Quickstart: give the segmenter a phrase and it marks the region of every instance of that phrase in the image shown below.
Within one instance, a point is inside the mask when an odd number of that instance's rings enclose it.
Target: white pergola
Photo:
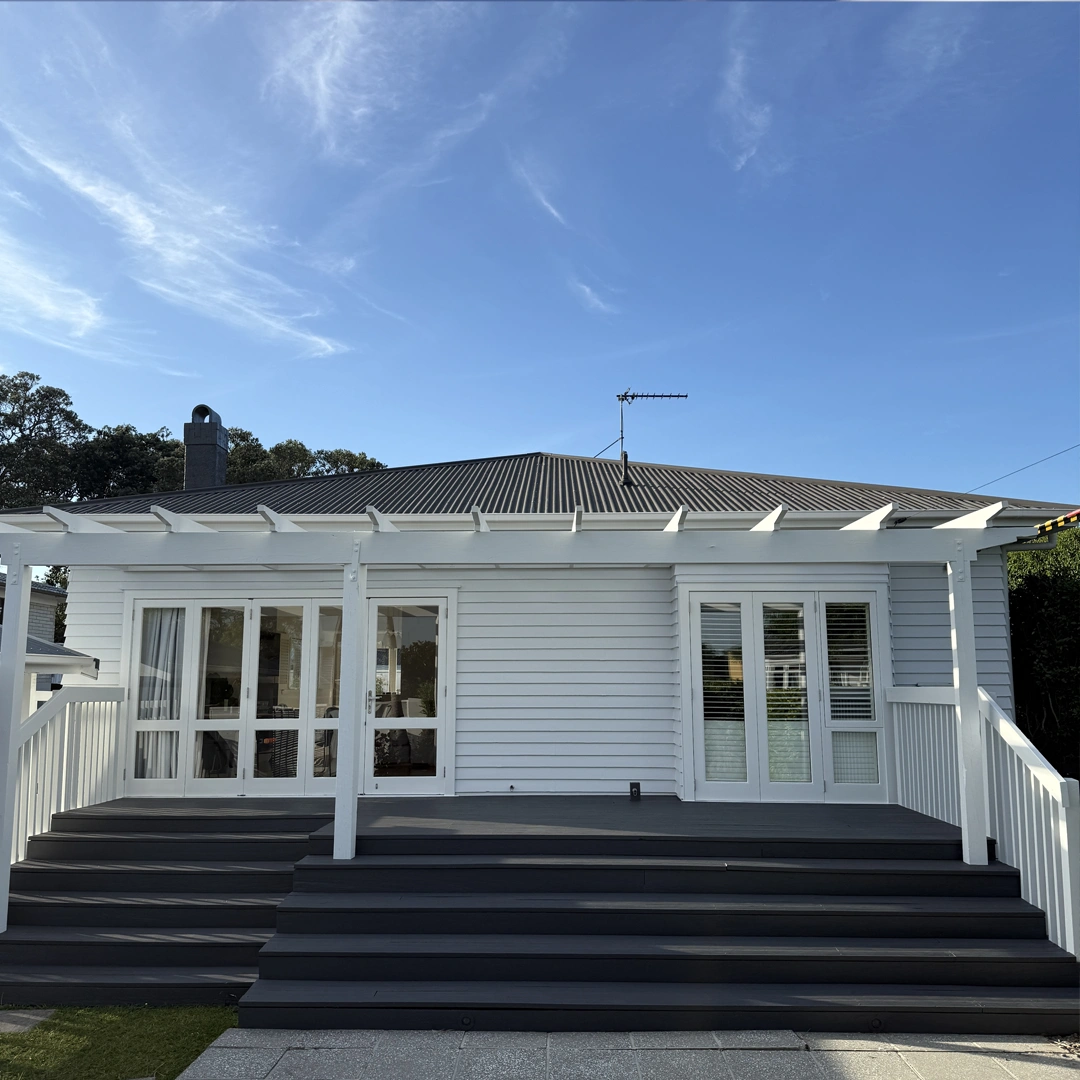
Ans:
[[[339,761],[336,781],[334,858],[354,858],[361,747],[359,735],[365,673],[366,581],[370,567],[654,566],[724,564],[847,564],[928,563],[947,567],[952,633],[953,683],[960,735],[961,822],[965,862],[987,863],[987,831],[970,565],[981,550],[1011,544],[1035,532],[1029,524],[995,526],[1005,504],[998,503],[932,527],[887,527],[896,510],[894,503],[838,527],[805,527],[815,515],[792,514],[783,505],[747,526],[745,514],[730,515],[737,527],[716,528],[718,514],[695,515],[682,506],[666,524],[630,527],[626,515],[584,515],[580,508],[560,527],[522,528],[521,519],[488,518],[479,506],[455,518],[393,520],[369,506],[363,519],[344,517],[340,528],[324,517],[315,528],[260,505],[255,515],[233,515],[210,524],[154,506],[146,515],[92,516],[45,507],[41,516],[0,515],[0,557],[7,566],[6,628],[0,648],[0,744],[8,747],[7,768],[0,773],[1,834],[12,835],[16,785],[14,772],[21,707],[32,567],[52,565],[141,569],[339,569],[342,574],[342,655],[353,660],[343,671],[340,698]]]

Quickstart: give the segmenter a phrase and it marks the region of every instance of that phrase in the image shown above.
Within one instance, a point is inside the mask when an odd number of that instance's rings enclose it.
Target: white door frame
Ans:
[[[360,794],[380,795],[454,795],[456,788],[456,731],[457,615],[458,589],[454,587],[427,589],[400,587],[376,587],[367,589],[368,622],[364,646],[369,652],[365,666],[367,682],[364,691],[362,746],[363,762],[359,777]],[[375,730],[384,726],[376,720],[370,701],[374,693],[375,674],[374,653],[377,631],[378,607],[398,602],[409,605],[438,606],[440,623],[437,660],[439,685],[437,707],[437,776],[428,778],[384,777],[377,778],[372,775]]]

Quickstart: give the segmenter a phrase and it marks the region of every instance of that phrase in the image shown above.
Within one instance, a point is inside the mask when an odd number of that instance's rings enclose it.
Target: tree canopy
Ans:
[[[183,489],[184,445],[167,427],[144,433],[128,423],[95,429],[78,417],[69,394],[61,388],[42,384],[40,376],[24,370],[13,375],[0,375],[0,507],[8,508]],[[312,450],[297,439],[287,439],[267,447],[250,431],[231,427],[226,482],[239,483],[347,473],[384,468],[383,463],[361,452],[341,448]]]

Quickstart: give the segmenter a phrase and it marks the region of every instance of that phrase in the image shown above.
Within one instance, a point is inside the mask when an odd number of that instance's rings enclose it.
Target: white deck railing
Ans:
[[[961,822],[960,805],[959,758],[954,690],[947,687],[897,687],[888,689],[887,696],[892,705],[898,802],[908,808],[955,825]]]
[[[980,713],[987,766],[987,792],[989,828],[997,843],[997,858],[1021,872],[1021,895],[1046,913],[1049,939],[1072,953],[1077,955],[1080,914],[1080,781],[1061,777],[983,688],[979,688]]]
[[[114,799],[122,795],[121,704],[126,696],[122,687],[77,686],[60,689],[23,722],[17,733],[15,817],[11,856],[12,863],[25,857],[28,837],[49,830],[52,814]]]

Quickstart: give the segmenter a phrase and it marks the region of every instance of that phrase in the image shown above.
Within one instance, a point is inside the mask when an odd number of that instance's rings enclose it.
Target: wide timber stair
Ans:
[[[0,936],[0,999],[6,1005],[231,1003],[237,1001],[256,979],[258,951],[273,934],[276,907],[291,888],[293,865],[306,853],[309,834],[329,820],[329,800],[241,800],[186,803],[131,799],[55,815],[51,831],[30,839],[26,859],[12,866],[9,929]]]
[[[750,836],[747,829],[614,835],[601,830],[524,828],[513,811],[499,829],[409,828],[362,830],[354,861],[330,859],[331,827],[316,832],[277,914],[277,932],[259,953],[259,979],[239,1004],[242,1026],[570,1030],[783,1027],[828,1030],[983,1032],[1063,1032],[1075,1028],[1078,970],[1076,959],[1046,940],[1044,914],[1020,898],[1018,873],[999,863],[977,868],[961,862],[958,830],[898,808],[843,807],[889,825],[854,838],[847,829],[820,836],[796,823],[788,836]],[[804,812],[830,808],[789,807],[793,822]]]

